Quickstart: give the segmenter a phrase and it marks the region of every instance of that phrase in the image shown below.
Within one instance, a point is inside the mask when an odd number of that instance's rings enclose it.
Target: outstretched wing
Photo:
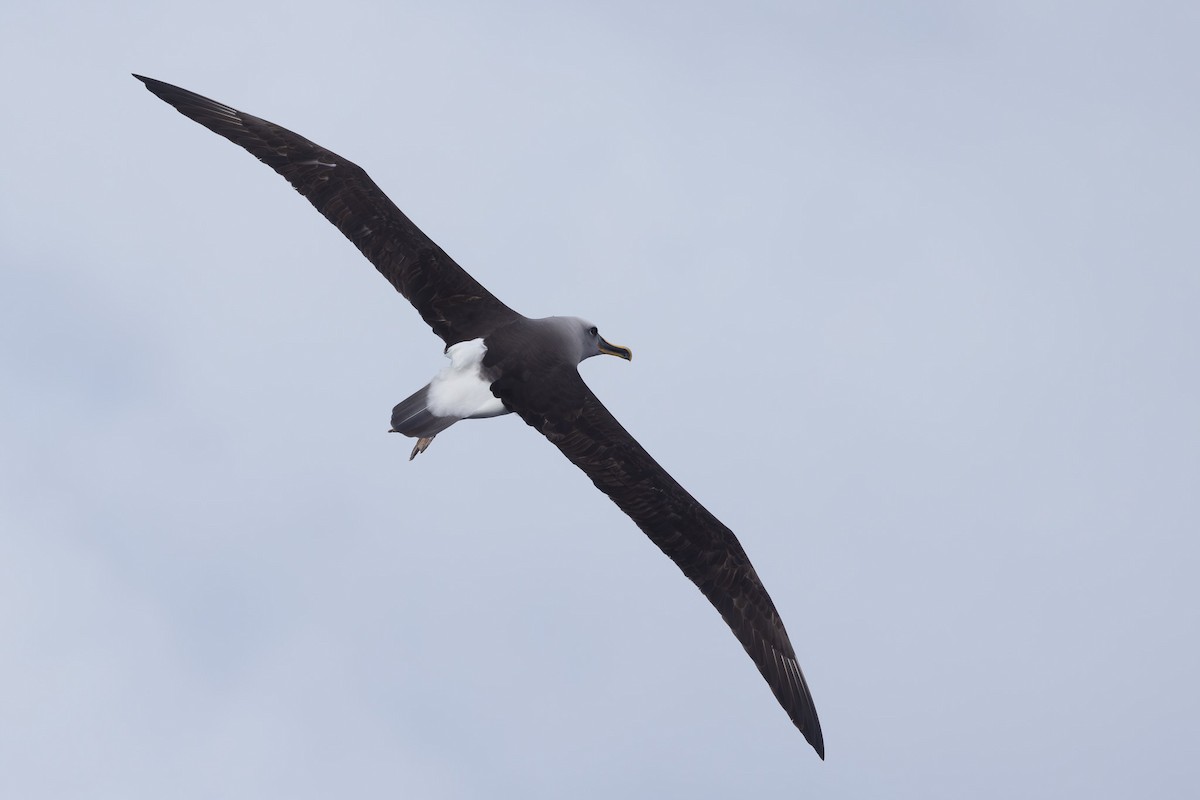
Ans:
[[[329,220],[334,224],[402,295],[410,301],[436,334],[449,345],[483,336],[495,328],[520,316],[487,291],[402,213],[361,168],[346,159],[282,127],[191,92],[159,81],[135,75],[151,92],[189,118],[238,145],[283,176]]]
[[[807,685],[778,612],[735,535],[674,480],[618,422],[589,389],[574,368],[504,372],[500,364],[501,376],[491,387],[507,406],[550,440],[636,523],[641,530],[690,578],[717,609],[755,663],[790,718],[823,760],[824,745],[818,717]]]

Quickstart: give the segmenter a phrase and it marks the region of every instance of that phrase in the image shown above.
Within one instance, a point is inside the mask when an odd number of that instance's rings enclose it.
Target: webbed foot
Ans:
[[[420,437],[417,441],[410,455],[410,461],[414,459],[418,454],[422,453],[426,450],[433,440],[435,436],[430,436],[428,437]]]

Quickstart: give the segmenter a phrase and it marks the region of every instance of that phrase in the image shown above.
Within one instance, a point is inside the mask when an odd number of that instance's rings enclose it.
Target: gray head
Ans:
[[[632,354],[629,348],[612,344],[601,337],[596,326],[588,321],[575,317],[551,317],[540,321],[555,328],[559,338],[568,349],[568,357],[575,358],[577,363],[593,356],[602,354],[611,355],[631,360]]]

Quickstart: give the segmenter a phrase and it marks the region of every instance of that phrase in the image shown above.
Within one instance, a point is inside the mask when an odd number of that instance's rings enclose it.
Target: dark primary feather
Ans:
[[[177,87],[136,75],[149,90],[185,115],[247,150],[284,177],[348,238],[411,303],[447,345],[488,335],[486,365],[499,376],[491,388],[506,406],[547,437],[637,524],[712,602],[752,658],[786,712],[823,759],[823,739],[813,702],[780,617],[736,537],[662,469],[590,392],[573,365],[564,365],[560,358],[523,347],[521,332],[528,321],[495,298],[418,229],[358,166],[286,129]]]
[[[135,75],[150,91],[189,118],[247,150],[286,179],[335,225],[416,309],[439,337],[448,345],[486,335],[498,325],[520,316],[487,291],[402,213],[361,168],[346,159],[282,127],[170,84]]]
[[[824,754],[823,736],[811,695],[778,612],[735,535],[665,471],[594,396],[574,367],[557,364],[530,365],[528,357],[517,359],[526,369],[506,364],[505,352],[522,349],[504,341],[505,328],[495,338],[500,338],[485,356],[485,365],[501,374],[491,388],[504,404],[552,442],[606,494],[690,578],[717,609],[755,663],[790,718],[823,760]]]

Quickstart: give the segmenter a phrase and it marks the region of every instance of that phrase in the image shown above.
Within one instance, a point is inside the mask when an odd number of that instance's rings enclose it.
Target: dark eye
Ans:
[[[594,326],[589,329],[588,334],[593,337],[598,336],[598,328]]]

